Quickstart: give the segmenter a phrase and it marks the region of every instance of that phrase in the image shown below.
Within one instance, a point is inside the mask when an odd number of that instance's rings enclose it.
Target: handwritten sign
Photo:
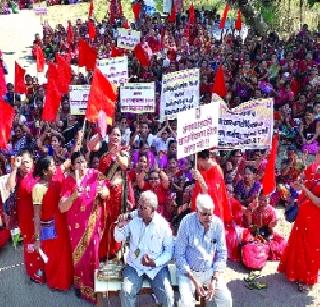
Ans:
[[[129,29],[119,28],[117,31],[117,47],[127,49],[133,50],[138,43],[140,43],[140,39],[141,35],[140,31],[133,30]]]
[[[69,98],[70,104],[70,114],[73,115],[85,115],[85,114],[87,107],[88,99],[89,95],[90,85],[71,85],[70,88]]]
[[[43,6],[39,5],[40,6],[34,6],[33,9],[34,14],[39,16],[43,16],[48,15],[48,10],[47,6]]]
[[[273,98],[268,98],[266,99],[262,99],[252,100],[241,104],[237,107],[232,109],[228,108],[225,103],[221,103],[218,130],[218,139],[219,137],[218,147],[222,149],[224,148],[241,149],[262,149],[271,147],[273,128]]]
[[[129,78],[128,67],[128,59],[127,55],[122,57],[118,57],[99,60],[97,63],[97,65],[100,70],[108,79],[111,82],[118,86],[127,83]]]
[[[139,113],[146,112],[155,112],[155,86],[153,82],[151,83],[133,83],[125,84],[120,87],[120,96],[121,112]]]
[[[163,75],[162,84],[161,97],[161,101],[160,118],[163,122],[166,118],[173,119],[176,117],[176,113],[191,109],[199,105],[199,69],[190,69],[188,70],[178,71]]]
[[[214,102],[195,108],[177,113],[177,158],[179,159],[212,147],[217,147],[218,143],[218,127],[219,103]]]

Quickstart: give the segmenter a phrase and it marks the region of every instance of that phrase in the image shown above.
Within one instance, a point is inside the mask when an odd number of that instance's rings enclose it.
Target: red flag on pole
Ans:
[[[235,22],[235,30],[236,30],[240,31],[242,26],[241,21],[241,13],[240,9],[238,9],[237,16],[237,20]]]
[[[90,47],[88,43],[82,39],[80,39],[79,42],[79,53],[78,64],[80,67],[85,66],[88,71],[94,70],[95,66],[96,66],[96,62],[98,54],[98,52],[96,48]]]
[[[99,111],[104,111],[108,117],[113,117],[115,110],[116,102],[117,98],[117,94],[112,85],[109,81],[102,73],[99,69],[95,68],[93,75],[93,80],[91,85],[89,94],[88,105],[86,113],[86,118],[91,122],[96,122],[98,118]]]
[[[39,72],[43,72],[44,70],[44,61],[45,63],[43,51],[41,47],[39,46],[38,45],[36,50],[37,64],[37,71]]]
[[[70,21],[68,21],[67,32],[67,41],[70,45],[74,40],[74,35],[72,26]]]
[[[137,58],[140,64],[144,67],[148,67],[150,65],[150,61],[148,56],[147,54],[141,45],[142,44],[137,44],[134,49],[134,53],[136,58]]]
[[[15,112],[13,107],[8,104],[7,102],[0,100],[0,148],[2,149],[6,149],[11,135],[12,124],[15,116]]]
[[[48,121],[52,122],[56,120],[56,118],[60,104],[61,100],[61,94],[57,86],[57,65],[49,61],[48,66],[48,80],[46,96],[43,108],[42,116],[42,120],[44,121]]]
[[[215,78],[215,83],[214,81],[212,92],[218,94],[221,98],[225,97],[227,93],[225,81],[223,68],[222,65],[220,65],[217,70]]]
[[[167,21],[170,23],[176,23],[176,8],[174,3],[173,3],[170,14],[167,17]]]
[[[141,9],[141,5],[140,2],[135,2],[132,7],[135,21],[137,21],[139,18]]]
[[[271,152],[270,152],[265,171],[263,175],[262,180],[263,193],[264,195],[268,195],[272,193],[275,190],[276,186],[276,161],[278,142],[279,140],[278,135],[273,135]]]
[[[14,89],[15,93],[24,94],[27,92],[26,86],[25,83],[25,69],[23,69],[16,61],[15,64],[15,82]]]
[[[219,29],[224,29],[225,27],[226,20],[228,13],[230,9],[230,5],[227,3],[224,10],[222,17],[220,22]]]
[[[189,24],[194,24],[195,22],[195,11],[193,3],[192,3],[190,7],[189,8]]]
[[[112,47],[111,52],[111,57],[116,57],[123,56],[124,54],[124,50],[122,48]]]
[[[93,20],[89,20],[88,23],[88,30],[89,38],[93,40],[94,38],[95,40],[96,34],[96,29],[94,23],[94,21]]]
[[[88,15],[89,18],[93,16],[94,7],[93,0],[90,0],[89,8]]]
[[[57,71],[57,77],[56,75],[57,85],[58,89],[61,94],[66,94],[69,92],[69,88],[71,81],[72,76],[71,71],[71,67],[64,57],[56,53]]]

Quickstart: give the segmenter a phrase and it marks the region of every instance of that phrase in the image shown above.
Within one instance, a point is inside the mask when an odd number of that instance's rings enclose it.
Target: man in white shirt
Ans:
[[[163,306],[174,306],[174,294],[170,283],[170,279],[167,264],[171,260],[173,252],[173,239],[171,230],[167,221],[159,214],[156,211],[158,203],[157,196],[151,191],[146,191],[141,194],[139,201],[139,215],[134,217],[130,222],[124,221],[119,222],[115,229],[115,237],[116,241],[121,242],[129,238],[129,251],[127,259],[127,265],[123,272],[123,279],[122,288],[120,293],[121,307],[135,307],[136,297],[141,288],[144,276],[150,280],[152,289],[159,303]]]

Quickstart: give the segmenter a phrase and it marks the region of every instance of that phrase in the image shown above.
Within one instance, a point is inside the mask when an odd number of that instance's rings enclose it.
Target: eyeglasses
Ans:
[[[205,217],[206,216],[211,216],[214,214],[210,212],[199,212],[200,215]]]

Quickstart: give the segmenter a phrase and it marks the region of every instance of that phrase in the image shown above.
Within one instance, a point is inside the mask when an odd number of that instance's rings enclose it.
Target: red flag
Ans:
[[[23,69],[16,61],[15,63],[15,82],[14,89],[15,93],[25,94],[27,91],[25,83],[25,69]]]
[[[116,57],[125,55],[124,54],[124,52],[122,48],[112,47],[111,53],[111,57]]]
[[[130,29],[130,25],[127,19],[126,19],[123,25],[123,28],[128,29]]]
[[[136,21],[139,19],[141,8],[141,4],[139,2],[135,2],[132,7],[134,15],[135,22]]]
[[[0,99],[7,93],[7,89],[5,77],[4,70],[1,64],[0,66]]]
[[[230,9],[230,5],[227,3],[224,10],[222,17],[220,22],[219,29],[224,29],[225,27],[226,20],[228,13]]]
[[[235,30],[236,30],[240,31],[242,26],[241,21],[241,13],[240,9],[238,9],[237,16],[237,20],[235,22]]]
[[[195,12],[193,2],[189,8],[189,24],[194,24],[195,22]]]
[[[222,65],[220,65],[217,70],[213,87],[212,92],[218,94],[221,98],[225,97],[227,93],[225,81],[224,77],[224,73]]]
[[[135,48],[134,47],[134,52],[135,56],[138,60],[141,65],[145,67],[148,67],[150,65],[150,61],[148,56],[141,45],[142,44],[137,44]]]
[[[2,149],[6,149],[11,135],[12,124],[15,116],[15,112],[13,107],[8,104],[7,102],[0,100],[0,148]]]
[[[72,26],[70,21],[68,21],[67,32],[67,43],[69,43],[69,44],[73,43],[74,39],[74,35]]]
[[[176,9],[174,4],[173,2],[173,6],[172,6],[170,14],[167,17],[167,21],[170,23],[176,23]]]
[[[268,195],[272,193],[275,190],[276,186],[276,161],[278,142],[279,140],[278,135],[274,135],[272,139],[272,147],[269,156],[264,174],[262,178],[262,182],[263,192],[264,195]]]
[[[78,64],[80,67],[85,66],[88,71],[90,70],[94,70],[94,69],[96,65],[96,61],[98,54],[98,52],[96,48],[90,47],[88,43],[82,39],[80,39],[79,42],[79,53]]]
[[[94,23],[94,21],[93,20],[89,20],[88,23],[88,30],[89,38],[93,40],[94,38],[95,40],[96,34],[96,29]]]
[[[37,71],[39,72],[43,72],[44,68],[44,61],[45,63],[43,51],[41,47],[39,46],[38,45],[36,50],[37,64]]]
[[[57,65],[49,61],[48,66],[48,79],[46,96],[43,108],[42,117],[42,121],[47,121],[54,122],[56,119],[61,100],[61,94],[57,86]]]
[[[190,38],[190,23],[187,23],[184,30],[184,35],[186,39],[187,37],[188,42]]]
[[[117,94],[109,80],[105,78],[101,71],[99,69],[95,68],[93,75],[93,80],[91,85],[89,94],[88,105],[86,113],[86,118],[91,122],[96,122],[98,119],[99,111],[104,111],[108,117],[113,117],[115,110],[116,102],[117,98]]]
[[[69,92],[69,88],[71,81],[71,68],[70,64],[66,61],[66,59],[57,53],[56,54],[57,70],[57,74],[56,78],[57,84],[58,89],[61,94],[66,94]]]
[[[89,11],[88,12],[88,16],[89,18],[93,16],[94,7],[93,0],[90,0]]]

